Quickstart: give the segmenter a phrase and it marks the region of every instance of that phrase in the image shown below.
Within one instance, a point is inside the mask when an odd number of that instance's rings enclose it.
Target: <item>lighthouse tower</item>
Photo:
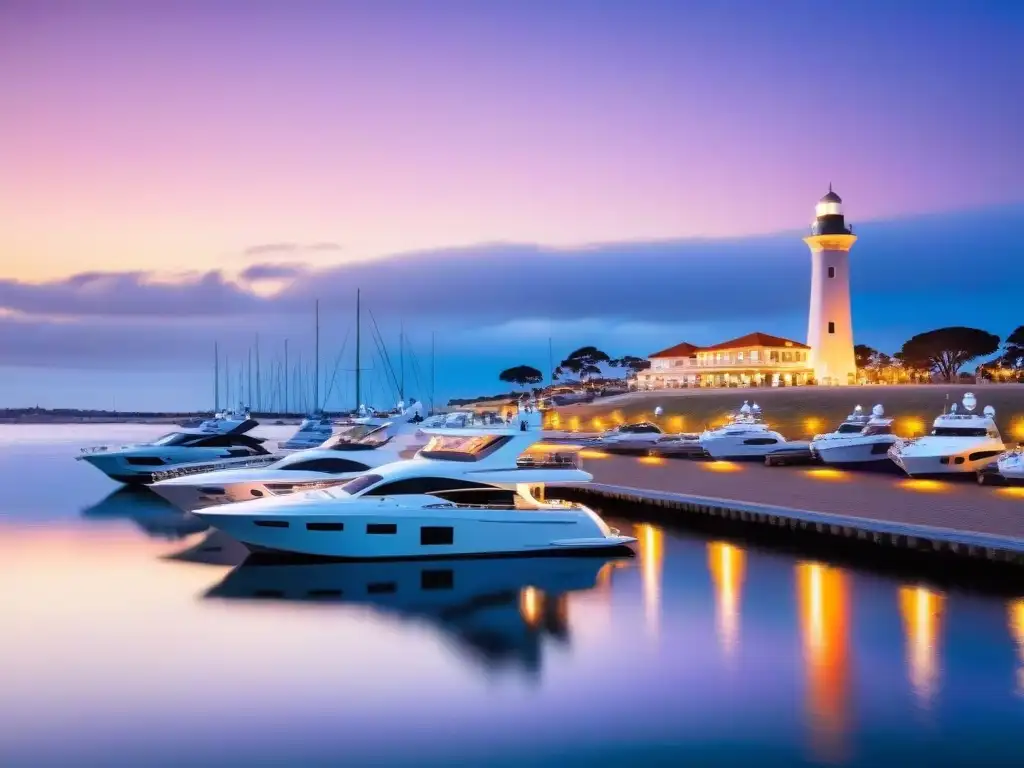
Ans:
[[[856,370],[853,346],[849,273],[849,252],[857,239],[846,224],[842,208],[842,200],[829,185],[829,191],[816,205],[812,234],[803,240],[811,250],[812,272],[807,346],[811,347],[810,360],[818,384],[844,385],[856,382]]]

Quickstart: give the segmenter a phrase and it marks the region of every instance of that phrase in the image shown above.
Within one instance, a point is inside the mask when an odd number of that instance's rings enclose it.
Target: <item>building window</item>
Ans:
[[[771,350],[769,353],[769,360],[772,362],[779,362],[779,354],[778,350]]]
[[[833,322],[829,322],[828,325],[828,333],[830,334],[834,334],[835,332],[835,323]]]
[[[737,353],[737,361],[739,362],[743,362],[744,358],[744,352],[741,351]]]
[[[828,277],[830,278],[834,278],[835,276],[835,267],[831,266],[829,267],[828,268]]]
[[[750,355],[750,360],[754,362],[758,361],[759,359],[759,351],[757,350],[751,350]]]

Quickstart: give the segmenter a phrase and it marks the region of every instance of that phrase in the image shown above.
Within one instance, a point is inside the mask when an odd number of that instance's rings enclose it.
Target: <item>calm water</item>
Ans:
[[[80,445],[155,436],[153,427],[0,427],[0,765],[279,765],[596,764],[630,760],[636,764],[791,765],[805,764],[876,765],[900,758],[916,765],[1018,765],[1024,755],[1024,602],[949,591],[644,525],[619,524],[640,539],[638,557],[621,562],[573,559],[461,561],[445,563],[242,566],[240,548],[146,492],[124,491],[73,457]]]

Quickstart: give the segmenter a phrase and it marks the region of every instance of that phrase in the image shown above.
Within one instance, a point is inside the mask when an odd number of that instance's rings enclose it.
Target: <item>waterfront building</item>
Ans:
[[[685,342],[650,355],[651,367],[637,375],[638,389],[657,389],[702,386],[778,386],[807,384],[813,375],[809,346],[796,341],[759,332],[755,332],[738,338],[709,346],[701,347]]]
[[[780,386],[809,384],[844,385],[857,383],[853,341],[849,273],[849,252],[857,238],[846,224],[841,199],[830,187],[828,193],[817,202],[811,234],[803,239],[811,251],[811,284],[807,344],[759,332],[709,346],[699,346],[685,342],[649,355],[650,367],[636,376],[636,386],[640,389],[658,389],[697,386]]]

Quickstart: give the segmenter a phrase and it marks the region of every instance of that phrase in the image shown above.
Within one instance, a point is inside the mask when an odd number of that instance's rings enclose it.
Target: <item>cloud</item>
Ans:
[[[242,281],[247,282],[262,280],[284,280],[296,278],[308,270],[308,266],[303,264],[279,263],[259,263],[251,266],[242,271],[239,276]]]
[[[318,253],[337,252],[342,250],[342,246],[335,242],[321,241],[308,244],[303,244],[296,242],[284,242],[260,244],[243,249],[243,255],[263,257],[275,255],[293,255],[305,252]]]
[[[293,339],[310,337],[313,300],[319,299],[324,335],[336,334],[338,345],[352,323],[356,288],[362,288],[363,303],[384,331],[397,337],[397,324],[421,335],[433,330],[450,354],[455,346],[504,354],[546,354],[546,337],[622,345],[619,352],[644,353],[684,339],[706,344],[756,329],[802,339],[805,332],[810,257],[797,232],[756,238],[601,244],[572,249],[503,243],[412,253],[318,269],[308,265],[268,261],[249,265],[237,279],[218,271],[174,276],[173,282],[146,272],[84,273],[41,285],[0,280],[1,354],[24,362],[69,357],[115,360],[134,354],[163,359],[172,354],[199,357],[194,345],[237,337],[243,348],[254,332]],[[920,330],[950,324],[978,325],[1003,335],[1019,324],[1017,288],[1024,269],[1012,257],[1024,210],[1017,208],[866,224],[856,229],[860,239],[852,253],[854,321],[858,341],[890,349]],[[283,287],[270,296],[256,291],[261,282],[280,281]]]
[[[273,254],[292,253],[298,250],[300,246],[296,243],[282,242],[277,243],[272,243],[255,245],[244,249],[243,255],[248,256],[265,256],[269,254]]]

